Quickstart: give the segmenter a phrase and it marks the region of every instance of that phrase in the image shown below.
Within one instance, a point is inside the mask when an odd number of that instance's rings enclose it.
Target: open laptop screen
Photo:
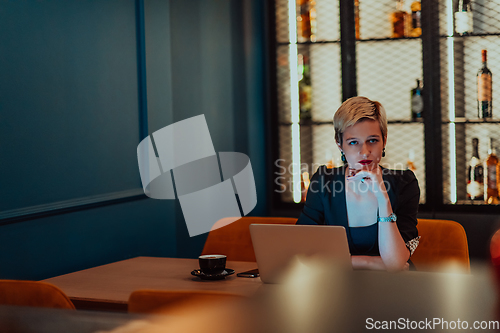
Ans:
[[[298,257],[319,257],[343,266],[349,269],[352,269],[351,261],[345,228],[341,226],[320,226],[298,225],[252,224],[251,224],[250,227],[250,232],[261,279],[265,283],[279,283],[282,279],[291,261]]]

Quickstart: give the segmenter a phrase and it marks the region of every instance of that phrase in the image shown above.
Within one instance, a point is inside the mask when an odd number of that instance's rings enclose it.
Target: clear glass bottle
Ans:
[[[484,185],[484,189],[485,203],[490,204],[499,204],[499,196],[497,174],[497,168],[499,163],[499,159],[496,155],[493,138],[490,138],[488,148],[488,156],[484,164],[484,178],[485,180]]]
[[[310,185],[310,176],[308,172],[303,172],[301,175],[301,202],[305,202],[306,201],[308,189]]]
[[[407,168],[408,169],[414,172],[415,172],[417,168],[416,167],[414,162],[415,160],[415,153],[414,149],[410,149],[409,152],[408,159],[406,164]]]
[[[299,73],[303,74],[299,81],[299,95],[300,117],[301,120],[306,120],[311,119],[312,115],[312,93],[311,76],[310,71],[309,58],[305,55],[299,54],[298,60],[299,62]]]
[[[469,34],[473,32],[473,14],[472,9],[471,0],[459,0],[458,5],[458,10],[454,13],[455,23],[455,32],[460,35],[464,35]]]
[[[484,178],[483,167],[479,155],[479,140],[476,138],[472,138],[472,157],[469,163],[468,167],[467,190],[467,198],[471,200],[483,200],[484,196]]]
[[[416,80],[417,84],[416,88],[412,89],[411,94],[411,120],[420,122],[423,121],[423,113],[424,109],[423,96],[422,97],[423,92],[423,88],[422,81],[418,79]]]
[[[488,69],[487,64],[487,50],[482,50],[482,67],[479,71],[477,75],[477,89],[478,97],[477,95],[478,107],[478,117],[487,120],[492,120],[492,72]]]

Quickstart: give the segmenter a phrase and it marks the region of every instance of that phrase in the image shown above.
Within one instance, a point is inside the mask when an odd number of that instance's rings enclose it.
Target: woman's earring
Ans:
[[[341,159],[343,163],[346,163],[347,161],[344,153],[342,151],[341,154]]]
[[[382,157],[385,157],[386,153],[385,155],[385,148],[383,148]]]

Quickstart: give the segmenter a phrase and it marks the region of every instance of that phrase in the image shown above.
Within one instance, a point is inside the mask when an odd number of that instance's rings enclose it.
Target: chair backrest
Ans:
[[[243,296],[224,292],[212,291],[196,291],[188,290],[184,291],[152,290],[136,290],[130,296],[128,302],[128,312],[133,313],[142,313],[146,314],[159,313],[169,313],[183,309],[199,306],[212,306],[218,303],[241,300],[246,298]]]
[[[454,221],[446,220],[422,219],[418,219],[417,229],[421,238],[418,246],[411,258],[417,270],[426,271],[440,271],[449,268],[452,264],[456,270],[460,270],[464,272],[470,272],[470,263],[467,236],[462,225]]]
[[[74,305],[65,293],[57,287],[48,283],[37,281],[9,280],[0,280],[0,304],[5,305],[27,306],[68,309],[75,309]]]
[[[226,255],[228,260],[237,261],[255,262],[256,260],[249,229],[250,224],[296,224],[297,218],[264,217],[242,217],[242,218],[221,228],[210,231],[204,246],[202,253],[202,255],[209,254],[222,254]]]

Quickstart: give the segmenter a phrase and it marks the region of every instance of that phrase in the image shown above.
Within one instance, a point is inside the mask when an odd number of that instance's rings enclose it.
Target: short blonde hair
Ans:
[[[375,120],[379,123],[382,135],[382,139],[385,144],[387,133],[387,118],[385,110],[380,103],[361,96],[357,96],[348,99],[342,104],[336,112],[333,119],[335,134],[335,139],[337,143],[342,144],[342,135],[347,128],[367,119]]]

